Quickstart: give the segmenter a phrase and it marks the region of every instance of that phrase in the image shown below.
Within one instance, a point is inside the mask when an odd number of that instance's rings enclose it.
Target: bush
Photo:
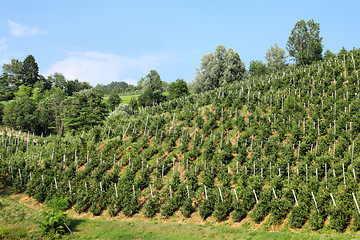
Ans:
[[[150,198],[147,203],[146,203],[144,207],[145,209],[145,216],[149,218],[153,218],[157,212],[159,212],[160,205],[159,204],[159,200],[158,198],[152,199],[154,198]]]
[[[235,206],[233,213],[232,212],[232,217],[235,222],[240,222],[247,216],[247,212],[248,213],[243,204],[239,203],[236,203]]]
[[[318,230],[322,228],[324,224],[325,220],[324,217],[315,210],[313,210],[311,214],[310,220],[310,224],[313,230]]]
[[[342,232],[346,229],[350,222],[351,217],[349,213],[345,207],[341,207],[337,206],[331,211],[330,216],[330,227],[334,229],[338,232]]]
[[[284,198],[280,199],[277,199],[272,201],[272,206],[270,211],[271,217],[271,223],[275,225],[277,225],[281,223],[283,219],[287,216],[288,213],[290,208],[290,204],[288,200]]]
[[[58,210],[50,210],[48,211],[43,211],[44,220],[43,222],[39,222],[42,235],[47,238],[52,239],[60,238],[61,236],[62,235],[66,233],[65,225],[68,220],[65,214],[61,212]]]
[[[303,204],[299,203],[301,204],[299,206],[295,206],[292,208],[291,213],[289,217],[289,223],[292,228],[301,228],[305,223],[308,217],[309,212],[308,211],[308,207],[307,207]]]
[[[350,228],[354,231],[359,231],[360,229],[360,216],[357,210],[355,210],[353,214],[354,222],[353,220],[352,228]]]
[[[205,220],[213,213],[214,209],[214,200],[212,199],[205,199],[199,209],[199,213],[202,219]]]
[[[195,209],[192,205],[192,200],[189,198],[187,198],[184,203],[181,209],[181,211],[184,217],[187,218],[191,217],[191,215],[195,210]]]
[[[232,209],[229,202],[225,200],[226,201],[220,201],[222,200],[218,201],[215,204],[214,216],[217,220],[219,222],[223,221],[227,219]]]

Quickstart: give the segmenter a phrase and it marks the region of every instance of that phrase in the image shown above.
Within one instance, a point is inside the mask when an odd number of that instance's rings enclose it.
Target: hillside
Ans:
[[[121,118],[116,115],[109,117],[101,127],[97,126],[88,131],[58,136],[42,137],[10,129],[3,130],[0,145],[1,160],[0,181],[17,193],[25,193],[40,202],[46,202],[54,198],[67,198],[70,207],[79,214],[89,212],[96,216],[106,212],[111,218],[123,213],[127,217],[141,216],[147,218],[158,218],[173,219],[174,215],[196,223],[204,222],[222,222],[246,224],[252,229],[279,230],[313,230],[330,229],[339,232],[360,230],[360,209],[356,206],[360,198],[359,184],[360,158],[360,115],[359,84],[360,50],[352,50],[308,66],[290,66],[281,71],[258,77],[248,77],[244,80],[225,87],[143,108],[136,114]]]

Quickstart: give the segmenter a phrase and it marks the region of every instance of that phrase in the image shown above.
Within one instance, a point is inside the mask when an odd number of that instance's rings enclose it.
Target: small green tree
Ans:
[[[47,238],[50,239],[56,239],[61,237],[61,235],[65,234],[67,230],[66,231],[66,226],[69,225],[69,220],[66,215],[62,212],[58,210],[51,209],[49,210],[44,210],[43,212],[44,220],[40,222],[39,222],[42,235]]]
[[[115,109],[121,102],[122,101],[119,95],[119,91],[118,93],[117,89],[113,89],[109,95],[107,102],[107,104],[110,110],[112,111],[116,110]]]

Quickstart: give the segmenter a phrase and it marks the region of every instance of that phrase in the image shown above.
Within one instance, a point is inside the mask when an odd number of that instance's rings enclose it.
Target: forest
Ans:
[[[129,218],[139,214],[149,219],[155,218],[170,219],[177,213],[187,219],[198,213],[202,221],[267,223],[270,228],[287,222],[291,229],[299,230],[306,224],[314,231],[319,231],[325,227],[340,232],[360,230],[359,186],[360,168],[360,85],[359,81],[360,49],[347,50],[343,48],[339,53],[323,52],[318,22],[300,20],[295,26],[288,40],[287,49],[295,64],[286,62],[285,51],[274,44],[266,54],[266,63],[254,59],[247,70],[238,53],[219,45],[214,52],[203,56],[195,78],[188,85],[182,78],[170,83],[163,82],[155,69],[140,80],[137,87],[124,83],[93,86],[77,80],[67,80],[59,73],[46,77],[39,75],[35,59],[31,54],[22,61],[14,60],[4,65],[0,85],[2,128],[0,146],[0,187],[9,187],[13,193],[24,193],[39,202],[62,207],[61,213],[70,208],[79,214],[88,212],[96,216],[106,213],[113,218],[121,214]],[[65,227],[59,227],[54,230],[43,230],[48,234],[68,232]],[[128,103],[122,103],[123,96],[136,94]],[[304,41],[300,48],[298,38]]]

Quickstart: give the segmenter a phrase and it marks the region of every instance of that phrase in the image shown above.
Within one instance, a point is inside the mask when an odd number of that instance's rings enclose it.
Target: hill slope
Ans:
[[[107,120],[102,128],[96,127],[90,131],[61,138],[55,136],[42,138],[10,130],[2,134],[1,147],[1,180],[18,192],[25,192],[41,202],[57,197],[69,199],[69,205],[78,213],[88,211],[99,216],[106,208],[111,217],[121,213],[129,217],[140,214],[150,218],[160,215],[169,219],[176,213],[185,217],[200,216],[202,220],[248,222],[254,225],[262,223],[265,229],[281,229],[285,221],[290,228],[301,228],[305,225],[315,230],[325,227],[341,231],[351,228],[357,231],[360,227],[360,214],[354,201],[360,196],[358,184],[359,180],[360,115],[359,84],[360,50],[354,50],[310,66],[290,66],[283,71],[260,77],[251,77],[230,86],[141,109],[138,114],[125,118],[112,117]]]

